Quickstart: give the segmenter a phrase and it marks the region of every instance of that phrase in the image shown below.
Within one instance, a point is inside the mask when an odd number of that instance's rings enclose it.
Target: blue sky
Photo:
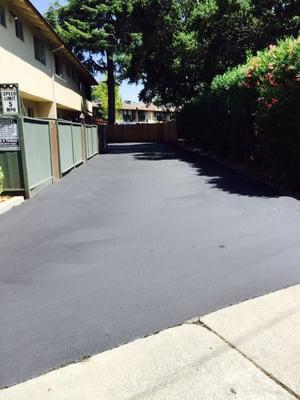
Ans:
[[[120,87],[121,95],[124,101],[125,100],[138,101],[138,94],[142,88],[142,86],[140,85],[130,85],[125,82],[123,82]],[[51,3],[51,0],[31,0],[31,1],[38,10],[43,14]],[[61,0],[60,2],[62,5],[65,1]]]

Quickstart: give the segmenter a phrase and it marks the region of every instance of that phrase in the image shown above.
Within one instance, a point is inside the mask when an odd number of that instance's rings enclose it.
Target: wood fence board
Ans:
[[[165,123],[145,124],[132,124],[124,125],[126,124],[118,125],[108,126],[107,131],[108,132],[107,139],[109,143],[120,142],[175,142],[177,139],[177,126],[176,121],[173,121]]]

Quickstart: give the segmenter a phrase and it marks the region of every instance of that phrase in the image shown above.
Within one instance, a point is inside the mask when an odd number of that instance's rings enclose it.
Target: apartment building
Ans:
[[[60,118],[74,120],[78,119],[83,110],[92,116],[91,86],[98,84],[94,78],[69,49],[44,18],[28,0],[0,0],[0,83],[19,83],[22,107],[24,115],[32,117]]]
[[[138,103],[127,101],[123,103],[121,111],[121,123],[154,123],[167,121],[172,119],[174,113],[174,109],[170,110],[163,107],[159,107],[153,104]]]

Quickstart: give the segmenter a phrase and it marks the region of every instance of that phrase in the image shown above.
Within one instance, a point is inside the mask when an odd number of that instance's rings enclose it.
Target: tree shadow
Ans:
[[[147,154],[151,152],[155,153],[158,151],[162,152],[167,151],[167,147],[165,145],[157,143],[151,142],[144,142],[142,143],[116,143],[108,144],[107,153],[112,154],[136,154],[134,153],[143,154],[143,153]]]
[[[108,146],[110,154],[132,154],[135,160],[144,161],[151,161],[178,160],[188,164],[196,171],[197,175],[206,178],[206,182],[212,187],[231,194],[237,194],[242,196],[255,197],[269,197],[271,198],[280,197],[282,193],[264,184],[259,182],[215,161],[210,159],[205,156],[198,153],[196,154],[184,150],[175,145],[169,145],[157,143],[126,143],[122,144],[116,144]]]

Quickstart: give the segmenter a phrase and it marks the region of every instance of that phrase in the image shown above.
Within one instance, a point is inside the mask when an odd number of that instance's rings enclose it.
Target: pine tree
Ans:
[[[67,4],[62,6],[56,1],[50,6],[45,16],[52,25],[73,51],[87,67],[92,73],[103,72],[107,75],[108,107],[108,124],[114,124],[116,116],[115,103],[115,96],[116,74],[120,73],[126,60],[127,45],[131,43],[130,33],[128,29],[129,19],[132,8],[132,0],[70,0]]]

